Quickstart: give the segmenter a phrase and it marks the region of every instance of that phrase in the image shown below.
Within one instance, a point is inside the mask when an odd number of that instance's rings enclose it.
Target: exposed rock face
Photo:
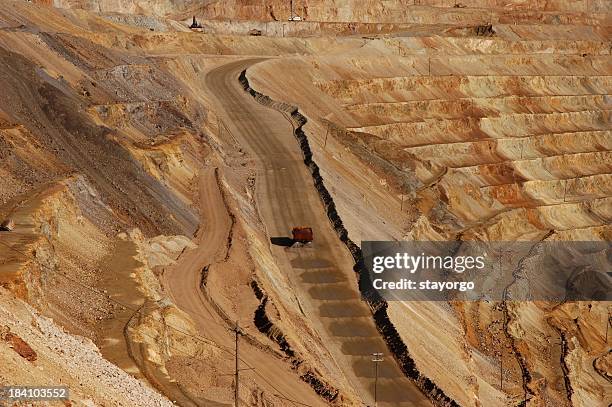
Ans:
[[[0,224],[0,231],[13,231],[15,227],[15,224],[13,220],[11,219],[7,219]]]
[[[172,406],[170,401],[116,366],[105,360],[90,340],[69,335],[51,320],[42,316],[4,289],[0,288],[0,331],[6,340],[0,341],[0,354],[3,362],[0,368],[0,383],[7,386],[21,383],[33,386],[42,384],[55,385],[61,384],[70,387],[70,400],[76,405],[84,405],[94,400],[101,404],[112,406],[137,405],[162,406]],[[24,357],[30,361],[25,363]]]
[[[260,373],[241,379],[241,392],[257,405],[284,406],[287,399],[271,386],[288,386],[282,393],[319,406],[332,399],[339,405],[355,397],[333,361],[312,357],[305,349],[320,349],[315,355],[327,355],[325,346],[304,320],[289,287],[269,252],[268,241],[253,203],[253,165],[208,107],[202,79],[207,69],[226,61],[220,55],[287,53],[313,46],[297,39],[278,43],[268,38],[241,40],[182,32],[154,33],[140,27],[136,18],[103,19],[80,10],[58,10],[13,0],[0,8],[0,81],[5,92],[0,105],[0,219],[14,219],[15,231],[0,234],[0,286],[11,291],[20,307],[25,300],[69,331],[62,339],[80,341],[84,335],[96,344],[87,343],[100,360],[106,359],[140,380],[133,397],[142,396],[141,404],[123,401],[124,394],[103,396],[88,387],[84,393],[103,405],[163,405],[167,398],[152,401],[151,385],[184,405],[232,402],[232,376],[222,376],[233,367],[233,336],[227,334],[226,323],[241,318],[249,339],[241,346],[247,360],[275,377],[270,385]],[[218,260],[214,251],[205,261],[207,291],[204,298],[209,308],[196,310],[205,316],[198,326],[184,311],[180,311],[160,285],[160,278],[186,252],[200,252],[190,240],[213,219],[195,216],[208,208],[207,194],[198,195],[200,172],[223,167],[217,188],[227,188],[228,202],[216,203],[222,208],[232,205],[238,215],[230,234],[214,242],[228,251]],[[270,288],[267,309],[274,309],[277,329],[286,332],[294,350],[309,359],[286,360],[275,344],[250,321],[259,304],[251,290],[243,291],[243,281],[251,281],[257,272],[263,285]],[[4,385],[19,379],[13,361],[0,365],[0,381]],[[51,351],[16,331],[37,352],[38,360],[51,356]],[[311,50],[335,48],[335,43],[323,38]],[[105,369],[97,380],[105,382],[114,371]],[[199,296],[199,279],[191,293]],[[249,259],[251,250],[257,256],[256,262]],[[87,371],[78,378],[92,379]],[[0,307],[10,300],[1,297]],[[11,349],[7,354],[22,358]],[[59,376],[73,373],[62,369]]]
[[[310,144],[350,236],[354,239],[388,234],[393,223],[403,230],[393,237],[420,240],[458,239],[509,240],[610,240],[612,214],[610,180],[611,129],[610,124],[610,55],[599,34],[604,27],[564,27],[582,38],[578,52],[554,26],[521,26],[520,42],[511,27],[493,24],[496,38],[473,39],[489,29],[475,31],[461,39],[453,29],[443,37],[374,39],[364,43],[363,51],[344,56],[308,57],[266,62],[253,68],[249,74],[253,88],[275,99],[297,105],[309,118]],[[388,312],[421,372],[461,405],[503,405],[528,398],[537,405],[604,405],[611,385],[596,365],[608,353],[605,343],[607,311],[604,304],[593,303],[581,312],[572,304],[417,304],[390,302]],[[577,327],[593,319],[599,321],[590,328],[595,335],[578,340]],[[291,87],[282,78],[284,72],[292,72]],[[375,171],[369,176],[363,175],[366,168]],[[338,179],[339,171],[351,174]],[[385,195],[387,206],[379,201]]]
[[[61,8],[85,9],[97,12],[108,13],[143,14],[162,16],[175,15],[179,13],[188,13],[207,1],[201,2],[190,0],[165,0],[161,1],[139,0],[35,0],[33,2]]]
[[[578,24],[604,18],[604,14],[610,11],[610,5],[604,0],[580,1],[576,2],[563,0],[539,2],[488,0],[469,1],[458,3],[453,0],[421,0],[409,3],[399,0],[381,2],[369,0],[293,0],[293,16],[300,16],[302,20],[320,22],[365,23],[379,24],[388,23],[470,24],[476,26],[485,23],[483,32],[490,33],[489,25],[493,23],[513,23],[522,22],[556,24],[569,22]],[[290,2],[282,0],[205,0],[201,1],[189,0],[33,0],[37,2],[63,8],[80,8],[105,13],[123,13],[152,15],[175,18],[183,20],[191,19],[193,15],[207,19],[273,21],[287,21],[291,14]],[[465,7],[456,7],[460,4]]]
[[[10,344],[10,347],[20,356],[30,362],[36,361],[37,355],[35,351],[21,338],[10,332],[5,334],[3,339]]]

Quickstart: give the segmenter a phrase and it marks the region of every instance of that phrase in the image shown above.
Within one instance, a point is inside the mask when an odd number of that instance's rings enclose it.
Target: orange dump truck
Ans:
[[[294,227],[292,230],[292,236],[294,241],[297,242],[304,243],[308,243],[313,241],[313,233],[312,228],[308,227]]]

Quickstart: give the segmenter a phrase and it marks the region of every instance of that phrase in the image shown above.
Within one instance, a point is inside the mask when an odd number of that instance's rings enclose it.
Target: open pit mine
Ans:
[[[0,406],[284,406],[606,407],[612,404],[612,249],[592,254],[599,272],[596,298],[576,300],[572,297],[520,301],[510,295],[495,299],[428,301],[386,300],[369,288],[362,241],[532,242],[534,250],[550,242],[612,242],[612,1],[603,0],[1,0],[0,5]],[[520,258],[513,282],[519,281],[529,259]]]

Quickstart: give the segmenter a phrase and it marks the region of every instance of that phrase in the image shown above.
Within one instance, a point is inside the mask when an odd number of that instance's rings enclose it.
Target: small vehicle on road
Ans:
[[[314,238],[312,228],[304,226],[297,226],[292,229],[292,238],[294,242],[299,243],[306,244],[312,242]]]

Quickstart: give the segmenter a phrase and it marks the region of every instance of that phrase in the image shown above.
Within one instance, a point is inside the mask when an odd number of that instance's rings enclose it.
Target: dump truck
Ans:
[[[292,237],[294,242],[298,242],[303,244],[313,242],[313,233],[312,228],[303,226],[299,226],[292,229]]]

